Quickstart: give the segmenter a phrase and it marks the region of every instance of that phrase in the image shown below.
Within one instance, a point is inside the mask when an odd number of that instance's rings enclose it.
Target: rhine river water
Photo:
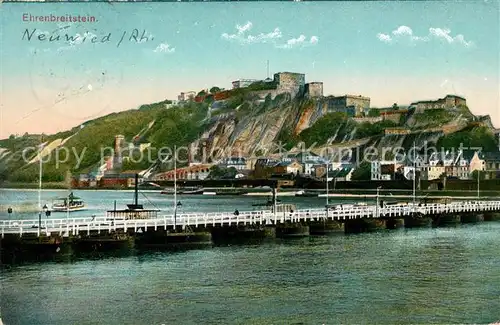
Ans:
[[[19,265],[2,269],[0,277],[1,313],[4,324],[280,324],[368,324],[491,323],[500,320],[500,222],[485,222],[480,224],[445,228],[384,231],[354,235],[341,235],[269,242],[257,245],[240,245],[174,252],[137,253],[130,255]],[[267,198],[217,197],[181,197],[182,209],[197,211],[231,211],[238,207],[241,211]],[[3,207],[15,204],[12,218],[36,218],[30,206],[37,203],[37,191],[0,191],[1,219],[9,218]],[[85,199],[90,208],[86,213],[97,213],[113,206],[115,199],[118,207],[131,201],[132,192],[92,191],[74,193]],[[149,200],[163,210],[172,204],[171,197],[146,192],[148,200],[142,197],[145,205]],[[310,198],[283,198],[297,203],[299,208],[324,205],[324,199]],[[65,192],[43,192],[45,200]]]

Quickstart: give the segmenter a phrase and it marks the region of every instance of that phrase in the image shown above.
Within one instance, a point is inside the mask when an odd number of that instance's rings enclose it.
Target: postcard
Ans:
[[[77,324],[330,323],[485,323],[498,321],[498,266],[490,261],[498,260],[500,200],[499,0],[473,1],[400,1],[48,2],[44,3],[4,1],[1,5],[0,174],[0,223],[2,263],[16,270],[0,276],[2,285],[1,314],[5,324]],[[16,269],[23,260],[37,263]],[[167,252],[150,253],[160,247]]]

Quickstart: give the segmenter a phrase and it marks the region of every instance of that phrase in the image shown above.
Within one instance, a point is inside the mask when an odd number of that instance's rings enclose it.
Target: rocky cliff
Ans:
[[[192,145],[198,148],[203,147],[215,159],[230,155],[255,156],[278,154],[283,148],[293,150],[302,144],[319,154],[337,151],[341,149],[362,150],[369,146],[375,148],[380,152],[385,148],[410,148],[414,143],[419,146],[426,143],[430,146],[437,144],[439,140],[449,134],[462,131],[467,132],[478,125],[470,126],[475,119],[468,109],[463,107],[452,110],[432,110],[417,114],[410,111],[404,113],[399,123],[381,118],[354,119],[328,112],[326,99],[310,99],[292,100],[288,97],[278,97],[263,103],[249,103],[245,111],[240,113],[236,110],[212,121],[206,130]],[[397,127],[407,131],[397,135],[385,135],[385,129]],[[482,124],[487,129],[490,125]]]

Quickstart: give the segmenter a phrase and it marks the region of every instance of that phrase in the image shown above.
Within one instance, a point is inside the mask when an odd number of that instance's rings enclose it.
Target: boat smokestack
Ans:
[[[134,205],[137,206],[138,204],[138,175],[136,172],[135,177],[135,190],[134,201]]]

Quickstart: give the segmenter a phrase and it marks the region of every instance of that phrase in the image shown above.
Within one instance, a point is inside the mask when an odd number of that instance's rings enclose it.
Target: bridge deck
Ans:
[[[47,235],[56,234],[67,236],[71,234],[75,235],[81,232],[101,231],[132,230],[165,228],[195,226],[220,226],[266,224],[276,224],[288,222],[319,221],[324,219],[343,221],[364,218],[394,218],[407,216],[417,213],[424,216],[429,216],[446,213],[493,212],[500,212],[500,201],[477,201],[465,202],[461,201],[445,204],[437,203],[421,205],[397,205],[378,207],[374,205],[360,206],[345,205],[333,207],[328,209],[304,209],[291,212],[277,212],[276,214],[269,210],[253,211],[241,211],[237,216],[233,213],[200,213],[169,215],[165,215],[150,219],[138,219],[112,218],[105,216],[99,216],[72,218],[48,219],[41,219],[41,229],[39,229],[39,219],[19,220],[0,220],[0,231],[2,238],[7,234],[35,234],[40,235],[40,230]]]

